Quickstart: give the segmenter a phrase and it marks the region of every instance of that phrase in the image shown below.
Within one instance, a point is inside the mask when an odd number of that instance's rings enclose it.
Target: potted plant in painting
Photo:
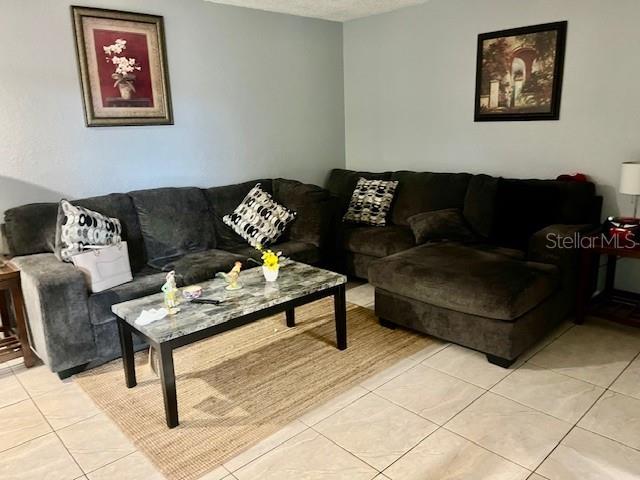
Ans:
[[[141,70],[141,66],[138,66],[135,58],[129,58],[120,55],[126,48],[126,40],[121,39],[117,39],[113,45],[102,46],[106,56],[106,62],[110,62],[117,67],[111,77],[115,80],[114,87],[118,87],[121,97],[126,100],[130,99],[135,91],[134,83],[136,76],[132,72]]]

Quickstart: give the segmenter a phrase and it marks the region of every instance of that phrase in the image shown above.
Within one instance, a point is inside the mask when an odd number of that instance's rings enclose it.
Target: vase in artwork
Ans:
[[[127,100],[131,99],[132,95],[134,91],[133,86],[129,83],[120,83],[118,86],[120,93],[121,98]]]
[[[279,266],[271,267],[263,266],[262,268],[264,277],[267,282],[274,282],[277,280],[279,272]]]

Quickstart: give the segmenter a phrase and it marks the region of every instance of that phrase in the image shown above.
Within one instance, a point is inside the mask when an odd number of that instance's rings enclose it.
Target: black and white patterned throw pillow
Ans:
[[[120,221],[82,207],[74,205],[63,199],[59,204],[56,230],[55,249],[56,256],[62,261],[70,262],[72,256],[83,251],[83,246],[102,246],[116,244],[121,241],[122,230]]]
[[[275,242],[284,232],[288,224],[295,219],[296,213],[277,203],[270,194],[262,190],[258,183],[246,196],[234,212],[223,217],[223,222],[254,247],[258,245],[267,246]]]
[[[386,226],[386,218],[391,206],[398,181],[372,180],[368,180],[364,178],[360,178],[352,195],[348,209],[342,221],[378,226]]]

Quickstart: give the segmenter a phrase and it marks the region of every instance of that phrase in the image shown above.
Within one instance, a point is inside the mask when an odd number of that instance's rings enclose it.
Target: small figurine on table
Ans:
[[[170,271],[166,276],[166,280],[165,284],[161,288],[161,290],[164,294],[164,302],[169,314],[174,314],[179,311],[178,304],[178,289],[176,285],[175,275],[175,271]]]
[[[227,290],[236,290],[242,288],[242,285],[238,282],[242,265],[241,261],[236,261],[233,268],[227,273],[219,272],[217,275],[225,280],[228,284],[225,288]]]

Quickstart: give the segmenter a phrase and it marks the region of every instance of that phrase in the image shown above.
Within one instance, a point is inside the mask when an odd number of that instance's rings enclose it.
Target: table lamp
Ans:
[[[634,213],[633,218],[637,218],[638,199],[638,195],[640,195],[640,162],[626,162],[622,164],[620,181],[619,192],[623,194],[634,196]]]

